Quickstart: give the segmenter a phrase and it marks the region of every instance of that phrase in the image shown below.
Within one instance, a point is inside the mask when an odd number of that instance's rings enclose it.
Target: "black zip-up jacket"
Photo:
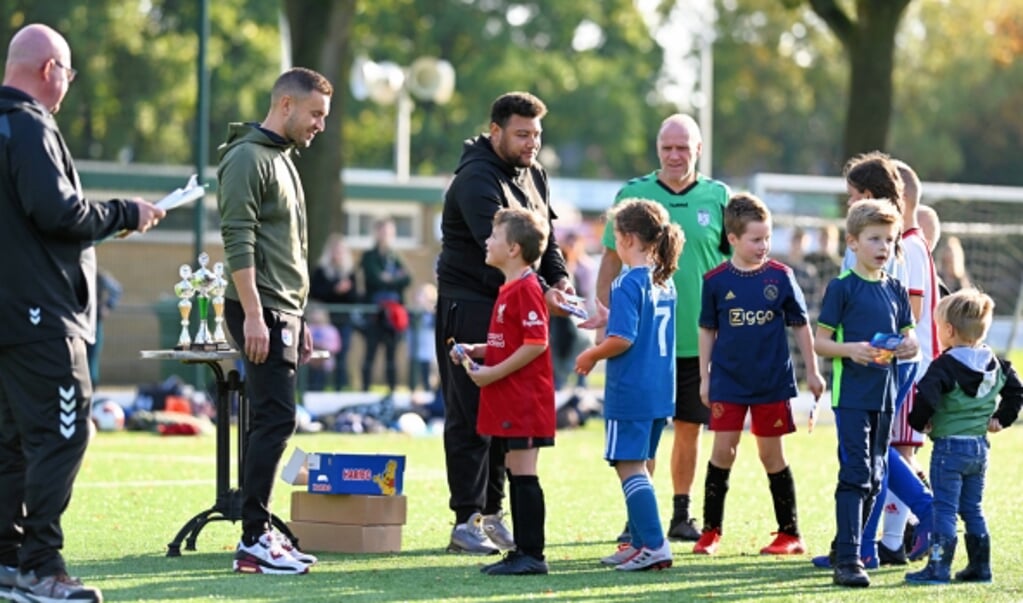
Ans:
[[[555,240],[553,221],[556,217],[550,205],[549,185],[546,172],[537,164],[529,168],[516,168],[500,158],[493,149],[487,134],[464,141],[463,153],[451,184],[446,192],[441,224],[443,243],[437,267],[438,291],[441,296],[464,300],[494,301],[504,280],[503,273],[485,264],[486,249],[485,242],[491,233],[493,217],[501,208],[524,207],[540,213],[549,221],[550,231],[547,248],[542,256],[538,273],[545,284],[553,285],[568,275],[564,260]]]
[[[52,114],[30,96],[15,88],[4,86],[0,88],[0,259],[0,346],[24,344],[48,339],[79,336],[90,342],[94,339],[96,303],[96,265],[94,243],[124,229],[136,229],[139,221],[138,207],[121,199],[99,203],[86,200],[72,159]]]

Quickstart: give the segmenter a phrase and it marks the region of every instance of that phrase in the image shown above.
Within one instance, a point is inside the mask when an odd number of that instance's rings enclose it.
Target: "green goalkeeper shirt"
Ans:
[[[616,195],[615,204],[625,199],[634,198],[651,200],[665,207],[672,222],[680,226],[685,236],[685,244],[673,278],[677,294],[676,327],[676,358],[698,357],[698,320],[700,311],[703,275],[727,258],[729,247],[723,224],[723,211],[729,199],[730,192],[727,186],[721,182],[698,175],[696,182],[677,194],[659,181],[655,172],[629,181]],[[613,226],[609,221],[605,226],[602,242],[607,249],[615,250]]]

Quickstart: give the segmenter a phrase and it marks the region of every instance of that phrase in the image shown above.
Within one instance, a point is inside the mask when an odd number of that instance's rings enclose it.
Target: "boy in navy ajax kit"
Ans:
[[[692,552],[699,554],[715,554],[720,542],[729,479],[747,414],[753,419],[751,427],[768,480],[777,526],[774,540],[760,550],[761,554],[786,555],[806,552],[798,525],[794,478],[784,453],[782,437],[796,431],[790,401],[797,393],[796,380],[785,328],[791,326],[806,368],[807,385],[817,401],[823,392],[824,382],[817,365],[804,297],[791,268],[769,258],[772,227],[770,213],[763,201],[750,194],[734,194],[723,212],[725,229],[733,257],[705,274],[699,323],[700,392],[703,403],[710,408],[710,428],[715,437],[705,479],[703,531]]]

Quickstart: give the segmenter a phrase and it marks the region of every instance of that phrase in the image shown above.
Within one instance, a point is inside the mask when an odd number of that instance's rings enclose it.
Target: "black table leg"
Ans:
[[[194,551],[199,532],[211,521],[227,521],[236,522],[242,518],[242,491],[244,480],[244,465],[249,427],[249,410],[244,391],[244,383],[237,370],[231,370],[226,377],[218,360],[205,361],[191,361],[208,365],[214,373],[217,393],[216,406],[217,421],[216,426],[216,483],[217,491],[216,502],[212,507],[193,516],[179,531],[172,542],[168,544],[167,557],[177,557],[181,555],[181,544],[185,545],[185,550]],[[238,401],[237,489],[230,488],[230,451],[231,403],[234,398]],[[297,547],[298,541],[288,527],[278,516],[271,514],[271,523]]]

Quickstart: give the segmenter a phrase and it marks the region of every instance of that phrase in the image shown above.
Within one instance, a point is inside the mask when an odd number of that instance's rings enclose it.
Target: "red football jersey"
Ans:
[[[556,428],[553,371],[549,345],[543,353],[521,369],[481,389],[477,428],[479,434],[511,438],[532,437],[554,437]],[[492,367],[510,356],[524,344],[548,344],[549,313],[537,277],[531,275],[506,283],[500,288],[489,326],[485,364]]]

